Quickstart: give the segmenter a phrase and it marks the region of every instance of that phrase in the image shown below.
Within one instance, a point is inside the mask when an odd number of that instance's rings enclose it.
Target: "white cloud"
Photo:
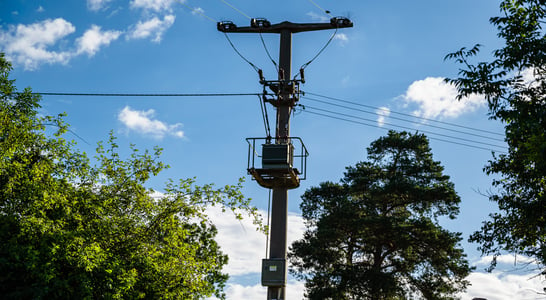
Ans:
[[[456,100],[457,92],[456,87],[445,82],[443,78],[435,77],[428,77],[423,80],[419,80],[412,83],[408,88],[405,94],[400,97],[407,105],[416,105],[419,107],[412,113],[418,117],[431,118],[455,118],[465,113],[472,112],[485,105],[485,98],[475,95],[468,98],[461,99],[460,101]]]
[[[158,43],[161,41],[162,36],[166,30],[172,26],[175,20],[175,15],[167,15],[161,21],[159,18],[155,17],[145,22],[139,21],[137,24],[130,32],[127,36],[127,39],[138,39],[151,38],[152,41]]]
[[[121,31],[101,31],[101,27],[96,25],[92,25],[92,27],[84,33],[81,37],[76,40],[77,48],[77,54],[86,53],[89,57],[94,56],[100,47],[109,45],[113,41],[117,39],[121,35]]]
[[[542,280],[537,277],[534,278],[530,275],[523,275],[505,274],[498,272],[490,273],[472,272],[467,279],[473,284],[468,287],[467,291],[461,295],[461,300],[470,300],[474,298],[484,298],[490,300],[512,300],[517,299],[538,300],[542,300],[546,299],[546,295],[538,293],[544,293],[543,288]]]
[[[37,68],[39,64],[44,63],[52,64],[57,63],[65,64],[69,61],[72,55],[69,51],[56,51],[48,49],[57,43],[65,37],[75,31],[75,27],[69,22],[61,18],[58,18],[53,20],[49,19],[29,25],[20,24],[16,26],[10,26],[7,31],[0,31],[0,46],[10,61],[24,65],[25,69],[33,70]]]
[[[170,135],[179,138],[184,137],[184,132],[179,129],[182,125],[180,122],[173,125],[169,125],[161,121],[153,119],[156,112],[152,109],[145,111],[132,110],[129,106],[125,106],[118,115],[118,120],[122,122],[126,126],[129,131],[134,131],[138,133],[154,137],[154,138],[161,139],[165,137],[165,135]]]
[[[498,264],[514,265],[521,264],[533,264],[534,260],[531,258],[520,255],[504,254],[505,255],[501,255],[496,258]],[[480,260],[476,262],[476,265],[482,265],[486,266],[489,265],[493,258],[493,256],[485,256],[480,258]]]
[[[97,11],[102,9],[105,8],[109,1],[110,2],[113,0],[87,0],[87,6],[89,10],[93,11]]]
[[[346,34],[344,33],[336,33],[336,36],[335,34],[334,39],[339,41],[343,44],[345,44],[349,40]]]
[[[218,229],[218,234],[216,238],[222,249],[229,257],[229,262],[224,271],[233,276],[255,273],[259,274],[261,270],[261,261],[266,255],[266,237],[263,233],[256,231],[251,219],[247,218],[240,221],[234,218],[229,216],[229,212],[221,212],[221,208],[211,207],[207,212]],[[287,238],[289,246],[294,241],[301,238],[305,229],[302,217],[294,214],[289,214],[288,219],[288,229]],[[261,211],[264,220],[267,220],[266,212]],[[251,298],[238,298],[241,299],[253,299]]]
[[[202,15],[200,16],[204,15],[204,11],[205,12],[203,8],[199,7],[194,8],[192,10],[192,14],[195,15]]]
[[[504,275],[497,273],[490,273],[472,272],[467,279],[472,283],[465,292],[460,294],[461,300],[471,300],[474,298],[484,298],[490,300],[517,300],[521,299],[530,300],[545,300],[546,296],[538,293],[542,292],[542,283],[540,279],[536,278],[532,279],[529,275]],[[267,289],[259,284],[251,284],[245,285],[228,283],[226,291],[226,299],[265,299]],[[293,281],[289,281],[286,288],[287,295],[286,299],[303,299],[305,287],[303,282]],[[260,276],[258,273],[256,281],[259,281]],[[209,298],[212,300],[217,298]]]
[[[390,109],[386,107],[381,107],[376,110],[376,114],[378,115],[377,122],[379,127],[381,127],[384,125],[386,117],[388,117],[391,113]]]
[[[173,4],[177,2],[174,0],[132,0],[129,5],[133,8],[139,8],[158,12],[161,11],[171,11]],[[186,0],[182,0],[183,3]]]
[[[45,9],[40,5],[37,9],[36,11],[40,13],[45,11]]]
[[[530,88],[536,88],[540,86],[542,82],[546,79],[544,74],[540,74],[536,69],[531,67],[532,68],[527,68],[523,70],[520,74],[522,76],[523,84]]]
[[[318,14],[314,12],[308,12],[306,15],[311,17],[312,20],[316,20],[322,22],[329,22],[330,20],[331,19],[327,16],[322,14]]]
[[[76,28],[69,22],[61,18],[51,19],[28,25],[21,24],[9,27],[7,31],[0,31],[0,44],[1,50],[5,52],[8,59],[14,63],[21,64],[28,70],[33,70],[43,63],[53,64],[57,63],[66,64],[74,57],[78,55],[85,54],[92,57],[103,46],[108,45],[115,40],[121,35],[121,31],[101,31],[100,26],[94,25],[75,41],[76,49],[59,50],[51,49],[62,43],[64,38],[75,32]]]
[[[226,299],[230,300],[243,299],[266,299],[267,293],[267,288],[260,285],[261,284],[252,285],[228,284],[226,291]],[[292,281],[287,283],[286,290],[286,299],[304,299],[304,284],[301,282]],[[218,298],[209,298],[209,300],[215,300]],[[259,280],[259,274],[258,277]]]

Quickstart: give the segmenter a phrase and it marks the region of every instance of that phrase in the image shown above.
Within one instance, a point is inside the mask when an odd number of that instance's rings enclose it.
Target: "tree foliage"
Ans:
[[[170,181],[161,195],[144,186],[148,179],[168,167],[159,160],[161,149],[141,152],[133,146],[130,157],[123,159],[119,153],[115,137],[111,135],[109,141],[98,146],[95,157],[96,165],[92,165],[86,154],[74,150],[74,144],[65,140],[62,135],[69,129],[60,115],[43,117],[38,114],[40,98],[28,89],[18,93],[9,75],[11,67],[1,54],[0,59],[0,293],[3,299],[199,299],[214,295],[223,299],[223,288],[228,276],[221,271],[228,259],[214,239],[217,231],[206,215],[206,206],[219,205],[226,209],[233,209],[240,218],[245,211],[257,218],[256,212],[240,192],[241,184],[216,189],[213,185],[196,186],[193,180]]]
[[[458,78],[447,80],[457,86],[460,98],[473,94],[483,95],[487,99],[491,118],[502,121],[505,125],[505,137],[509,150],[507,154],[496,155],[483,170],[488,174],[499,174],[500,178],[492,183],[498,189],[489,198],[498,204],[500,212],[489,215],[491,219],[484,222],[481,230],[473,234],[469,240],[482,244],[479,248],[483,254],[494,256],[490,269],[495,268],[497,256],[507,251],[532,257],[543,269],[546,264],[546,36],[543,26],[546,21],[546,2],[542,0],[504,0],[500,5],[502,16],[490,18],[490,22],[497,27],[499,37],[504,41],[503,47],[494,51],[492,61],[473,64],[470,60],[479,53],[480,44],[469,50],[464,48],[445,57],[462,64]]]
[[[447,231],[438,224],[438,217],[445,216],[451,219],[456,217],[460,200],[439,162],[433,160],[427,139],[424,135],[390,131],[387,136],[374,141],[368,149],[368,161],[360,162],[353,167],[349,167],[340,183],[325,182],[306,191],[302,197],[301,209],[307,228],[303,238],[291,244],[289,257],[293,266],[292,273],[306,281],[306,296],[310,299],[453,299],[457,293],[465,289],[468,283],[464,278],[472,271],[459,244],[461,234]]]

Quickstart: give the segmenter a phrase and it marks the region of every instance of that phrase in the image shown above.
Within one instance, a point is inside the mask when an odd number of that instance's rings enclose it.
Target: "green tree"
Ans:
[[[465,289],[468,283],[464,278],[472,271],[459,244],[461,234],[447,231],[438,225],[438,217],[446,216],[453,220],[458,213],[459,198],[439,162],[433,160],[427,139],[424,135],[390,131],[388,135],[373,142],[368,149],[368,161],[360,162],[353,167],[349,167],[340,183],[325,182],[306,191],[302,197],[301,209],[307,228],[304,237],[291,245],[289,257],[293,267],[291,271],[298,277],[306,280],[306,294],[309,299],[448,299],[455,299],[455,294]]]
[[[482,228],[470,237],[470,241],[481,243],[480,249],[484,255],[494,255],[490,270],[496,266],[496,257],[507,251],[528,256],[535,259],[545,274],[546,256],[546,35],[542,26],[546,23],[546,2],[542,0],[505,0],[499,5],[503,16],[490,18],[490,22],[497,27],[498,35],[504,42],[503,47],[494,51],[492,61],[473,64],[470,60],[479,53],[480,44],[469,50],[464,48],[445,57],[454,60],[463,65],[459,72],[459,78],[447,80],[458,87],[459,99],[472,94],[482,95],[487,99],[491,118],[502,121],[505,125],[505,139],[508,145],[508,153],[494,156],[484,169],[487,174],[498,174],[500,178],[492,182],[496,189],[489,198],[498,204],[500,212],[490,214],[490,219],[484,222]]]
[[[165,193],[160,195],[144,186],[148,179],[167,167],[159,160],[160,150],[140,152],[132,146],[132,154],[126,160],[120,157],[115,139],[112,135],[106,145],[99,144],[95,157],[96,165],[91,165],[87,156],[74,150],[74,143],[65,141],[62,134],[69,130],[61,115],[41,117],[37,112],[40,98],[28,89],[18,93],[9,77],[10,65],[0,53],[0,293],[3,299],[199,299],[214,295],[224,299],[223,289],[228,276],[221,271],[228,259],[214,240],[217,230],[207,217],[206,208],[210,205],[220,205],[227,210],[232,209],[240,219],[245,212],[257,217],[256,211],[240,193],[241,183],[216,189],[212,185],[196,186],[193,180],[170,181],[166,184]]]

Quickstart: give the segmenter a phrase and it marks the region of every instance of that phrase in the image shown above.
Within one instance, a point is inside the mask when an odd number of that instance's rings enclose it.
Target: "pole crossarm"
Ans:
[[[335,17],[328,23],[294,23],[287,21],[275,24],[269,24],[269,22],[251,22],[251,24],[259,24],[254,26],[238,27],[230,21],[222,21],[217,23],[218,30],[227,33],[280,33],[283,31],[288,31],[292,33],[332,29],[341,28],[353,27],[353,23],[347,18]]]

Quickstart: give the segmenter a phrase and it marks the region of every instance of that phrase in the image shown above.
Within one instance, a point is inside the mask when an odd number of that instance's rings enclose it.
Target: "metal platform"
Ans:
[[[279,143],[273,143],[271,138],[246,138],[249,145],[247,171],[262,187],[269,188],[275,188],[280,187],[290,189],[296,188],[300,186],[300,181],[306,179],[306,160],[308,152],[300,138],[294,137],[285,139]],[[256,145],[257,141],[265,141],[261,145],[261,152],[257,152]],[[294,163],[298,164],[300,169],[294,167]],[[258,165],[257,161],[261,161],[261,169]]]
[[[263,169],[249,168],[248,173],[252,175],[255,180],[263,187],[269,188],[280,187],[284,187],[290,189],[297,188],[300,184],[300,180],[299,176],[300,172],[295,168],[277,169]]]

